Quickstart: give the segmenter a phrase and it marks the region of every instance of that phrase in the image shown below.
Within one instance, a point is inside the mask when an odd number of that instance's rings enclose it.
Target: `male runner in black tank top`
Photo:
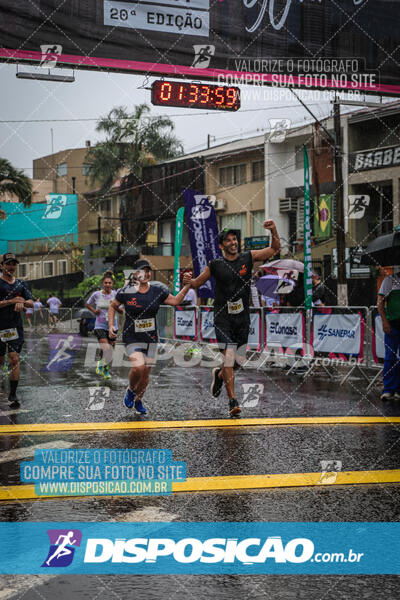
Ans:
[[[209,264],[197,278],[191,279],[190,273],[184,274],[184,283],[190,283],[192,287],[197,288],[204,284],[212,275],[215,279],[214,323],[217,341],[225,356],[224,367],[213,369],[210,391],[214,397],[219,397],[224,381],[229,399],[229,411],[231,416],[238,416],[241,411],[234,393],[234,376],[235,350],[239,347],[247,345],[250,321],[249,299],[253,262],[260,261],[265,261],[280,252],[280,242],[274,221],[268,219],[264,224],[264,228],[270,230],[272,235],[271,246],[264,249],[238,253],[238,242],[234,231],[227,229],[222,231],[219,236],[219,246],[223,252],[224,257],[212,260]]]

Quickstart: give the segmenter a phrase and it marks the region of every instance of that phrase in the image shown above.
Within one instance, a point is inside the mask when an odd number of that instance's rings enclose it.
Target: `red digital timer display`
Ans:
[[[236,111],[240,108],[240,90],[236,87],[223,86],[194,83],[157,80],[152,84],[152,96],[151,100],[154,105],[203,109],[215,110]]]

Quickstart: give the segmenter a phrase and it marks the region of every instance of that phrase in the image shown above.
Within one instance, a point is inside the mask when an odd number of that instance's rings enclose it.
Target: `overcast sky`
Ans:
[[[145,102],[150,105],[150,90],[139,89],[145,81],[145,77],[136,75],[80,71],[75,71],[76,83],[57,83],[16,79],[16,65],[0,64],[1,88],[0,107],[0,156],[8,159],[17,167],[22,168],[32,177],[32,160],[51,153],[51,128],[54,133],[54,151],[83,147],[86,140],[91,140],[92,144],[100,139],[95,131],[96,121],[42,122],[47,119],[96,119],[107,114],[113,107],[121,105],[131,109],[137,104]],[[152,107],[152,114],[164,114],[170,116],[175,124],[177,137],[183,142],[185,153],[206,148],[208,133],[216,137],[212,145],[220,144],[237,138],[260,134],[269,130],[269,118],[290,118],[293,126],[310,121],[310,116],[288,90],[255,89],[250,86],[242,87],[241,109],[236,113],[223,113],[215,111],[210,114],[203,110],[176,108]],[[299,92],[319,119],[331,113],[331,103],[310,97],[313,92]],[[43,69],[19,65],[19,71],[39,71],[43,74]],[[40,120],[40,123],[4,123],[4,121],[19,121]],[[276,99],[270,97],[275,92],[281,93],[283,97]],[[57,70],[63,74],[71,74],[66,70]],[[151,86],[152,78],[145,86]]]

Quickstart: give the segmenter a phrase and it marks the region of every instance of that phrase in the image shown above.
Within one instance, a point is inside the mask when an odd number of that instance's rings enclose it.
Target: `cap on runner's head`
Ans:
[[[13,253],[6,253],[4,254],[3,254],[1,262],[4,263],[10,262],[14,261],[19,264],[19,262],[17,259],[15,254]]]
[[[235,235],[236,237],[236,231],[232,229],[225,228],[220,232],[218,237],[219,243],[220,245],[224,239],[225,240],[228,235],[231,234]]]
[[[134,265],[134,269],[138,270],[141,269],[147,268],[151,269],[150,263],[145,259],[139,259]]]

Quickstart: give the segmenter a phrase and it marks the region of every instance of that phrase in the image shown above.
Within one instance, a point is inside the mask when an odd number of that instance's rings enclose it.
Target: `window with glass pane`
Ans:
[[[262,161],[258,161],[252,162],[252,181],[257,181],[264,180],[264,160],[260,160]]]
[[[43,264],[44,277],[45,276],[53,276],[54,272],[54,262],[52,261],[45,261]]]
[[[57,165],[57,174],[59,177],[68,175],[67,174],[67,163],[61,163]]]
[[[18,267],[19,277],[21,277],[22,278],[27,276],[27,264],[25,263],[20,263]]]
[[[67,273],[67,260],[59,260],[58,263],[58,275],[63,275]]]
[[[267,233],[263,226],[265,219],[265,213],[264,209],[259,211],[255,211],[251,212],[251,223],[252,231],[251,236],[263,236],[267,235]]]
[[[240,164],[238,165],[234,165],[227,167],[223,167],[219,169],[219,185],[225,187],[233,185],[239,185],[246,182],[246,164]]]
[[[221,216],[221,230],[226,228],[231,229],[237,229],[241,230],[242,238],[247,236],[247,232],[246,213],[232,213],[234,214],[225,215]]]
[[[87,176],[91,175],[90,174],[91,165],[89,164],[84,164],[86,163],[82,164],[82,175]]]

